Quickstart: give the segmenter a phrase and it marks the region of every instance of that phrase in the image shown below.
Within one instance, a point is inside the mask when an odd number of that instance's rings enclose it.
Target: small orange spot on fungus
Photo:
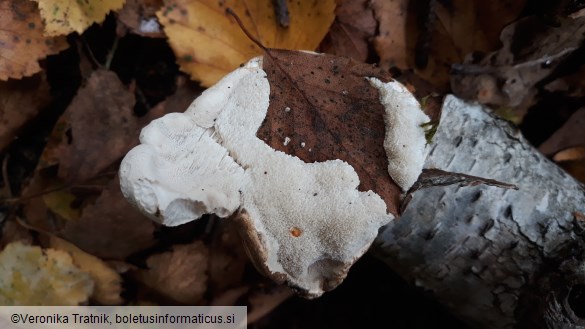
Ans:
[[[300,228],[296,227],[292,227],[290,230],[291,235],[294,237],[298,237],[302,234],[302,230]]]

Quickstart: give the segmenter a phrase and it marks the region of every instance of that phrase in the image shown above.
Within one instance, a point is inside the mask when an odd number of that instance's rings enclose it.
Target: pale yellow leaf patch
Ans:
[[[249,40],[233,18],[226,14],[226,9],[231,8],[241,19],[245,27],[265,46],[271,48],[314,50],[325,36],[334,19],[335,0],[319,0],[287,1],[289,12],[290,22],[288,27],[282,27],[277,21],[271,0],[246,1],[242,0],[171,0],[165,2],[165,6],[157,12],[157,16],[163,25],[182,71],[190,74],[192,79],[200,81],[203,86],[211,86],[225,75],[255,56],[262,54],[262,50]]]
[[[94,289],[94,283],[90,275],[79,269],[73,262],[72,258],[67,252],[50,249],[43,250],[39,247],[25,245],[19,242],[15,242],[6,246],[0,254],[0,305],[78,305],[86,302]]]
[[[100,304],[105,305],[114,305],[121,304],[123,301],[120,295],[122,291],[122,279],[119,274],[102,260],[92,255],[85,252],[74,245],[66,241],[55,236],[50,236],[50,243],[51,247],[57,250],[68,252],[73,259],[73,262],[82,270],[86,272],[91,276],[95,283],[95,288],[91,298]]]
[[[66,35],[73,32],[81,33],[94,23],[99,23],[103,22],[107,14],[111,11],[115,11],[121,8],[124,4],[125,0],[32,0],[37,1],[43,18],[45,22],[45,34],[51,36]]]

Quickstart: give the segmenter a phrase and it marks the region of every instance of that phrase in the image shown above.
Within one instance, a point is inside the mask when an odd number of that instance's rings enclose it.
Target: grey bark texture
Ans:
[[[583,229],[585,222],[574,213],[585,213],[585,187],[550,161],[528,143],[516,128],[504,121],[490,115],[480,106],[466,103],[453,96],[448,96],[444,103],[440,127],[435,137],[426,166],[488,178],[517,185],[519,190],[505,189],[482,185],[467,187],[454,186],[429,188],[415,192],[402,217],[383,228],[373,246],[373,252],[399,274],[411,282],[430,291],[455,314],[475,328],[585,328],[585,236]]]

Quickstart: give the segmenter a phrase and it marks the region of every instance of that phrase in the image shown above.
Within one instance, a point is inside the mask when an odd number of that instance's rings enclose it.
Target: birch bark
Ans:
[[[585,187],[547,159],[524,139],[519,131],[504,121],[490,115],[479,106],[466,103],[453,96],[447,96],[444,105],[441,123],[425,166],[490,178],[517,185],[520,190],[504,189],[487,186],[460,187],[456,186],[430,188],[416,192],[402,217],[381,230],[373,249],[375,254],[402,276],[417,285],[434,292],[438,299],[456,314],[475,328],[585,328],[585,244],[584,223],[575,212],[585,213]]]

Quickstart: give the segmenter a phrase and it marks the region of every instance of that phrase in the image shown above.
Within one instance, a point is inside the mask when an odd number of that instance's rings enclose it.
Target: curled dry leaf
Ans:
[[[50,244],[51,248],[69,253],[71,256],[75,265],[85,272],[89,274],[95,283],[95,288],[90,298],[101,305],[112,305],[121,304],[123,301],[120,295],[122,291],[122,279],[119,274],[108,265],[100,259],[87,253],[68,242],[55,236],[50,236]]]
[[[482,103],[513,107],[522,104],[528,100],[536,93],[535,85],[553,73],[560,64],[581,46],[585,37],[585,17],[573,19],[569,18],[558,18],[558,25],[553,25],[537,17],[526,17],[506,27],[502,32],[500,38],[503,44],[501,49],[486,56],[480,60],[469,60],[465,63],[453,67],[451,85],[454,93],[465,99],[477,100]]]
[[[253,57],[261,54],[262,50],[248,39],[233,19],[225,13],[228,7],[239,16],[250,32],[267,47],[293,49],[301,49],[314,50],[326,34],[334,18],[335,0],[292,1],[288,3],[290,22],[287,28],[278,25],[271,0],[250,1],[229,0],[169,0],[157,14],[176,56],[181,70],[191,75],[192,79],[199,81],[205,86],[210,86],[228,73]]]
[[[200,240],[190,244],[173,246],[171,251],[153,255],[148,258],[146,262],[148,269],[144,270],[138,270],[135,274],[136,278],[148,287],[157,293],[175,302],[187,304],[195,304],[201,301],[207,288],[207,277],[208,249]]]
[[[31,119],[35,117],[50,101],[49,86],[44,75],[42,75],[21,80],[0,81],[0,152],[10,143],[17,134],[19,129]]]
[[[42,249],[36,246],[28,246],[17,242],[8,244],[0,254],[0,305],[25,305],[29,306],[40,305],[77,305],[87,302],[94,289],[94,284],[91,276],[78,268],[73,262],[72,258],[67,252],[50,249]]]
[[[432,1],[416,1],[400,0],[394,1],[374,0],[372,4],[379,23],[379,33],[374,43],[377,52],[380,57],[381,66],[385,68],[395,66],[401,69],[414,69],[417,74],[426,79],[442,90],[448,90],[451,64],[462,62],[466,55],[472,52],[488,52],[497,49],[499,43],[498,36],[503,27],[516,19],[524,8],[525,0],[488,1],[476,0]],[[421,57],[426,58],[426,65],[417,66],[414,60]]]
[[[19,79],[26,76],[30,76],[41,71],[38,61],[49,55],[55,54],[68,47],[65,37],[48,37],[43,34],[43,25],[39,11],[35,3],[27,0],[0,0],[0,80],[6,80],[10,78]]]
[[[230,288],[234,288],[242,282],[245,266],[248,262],[241,240],[234,224],[230,222],[223,221],[218,224],[219,229],[213,240],[209,246],[209,263],[208,268],[209,284],[209,288],[212,295],[216,296]]]
[[[41,15],[45,24],[45,35],[52,36],[66,35],[74,32],[81,33],[94,23],[102,23],[108,13],[119,9],[123,6],[125,0],[87,0],[83,1],[75,0],[32,0],[37,2],[41,12]]]
[[[560,166],[574,177],[580,181],[585,183],[585,144],[579,146],[568,148],[558,152],[554,155],[553,160]]]
[[[342,0],[335,10],[335,19],[327,35],[320,46],[320,51],[326,53],[351,58],[357,61],[364,62],[368,59],[370,39],[374,37],[377,27],[377,23],[374,17],[373,9],[369,6],[370,0]]]

